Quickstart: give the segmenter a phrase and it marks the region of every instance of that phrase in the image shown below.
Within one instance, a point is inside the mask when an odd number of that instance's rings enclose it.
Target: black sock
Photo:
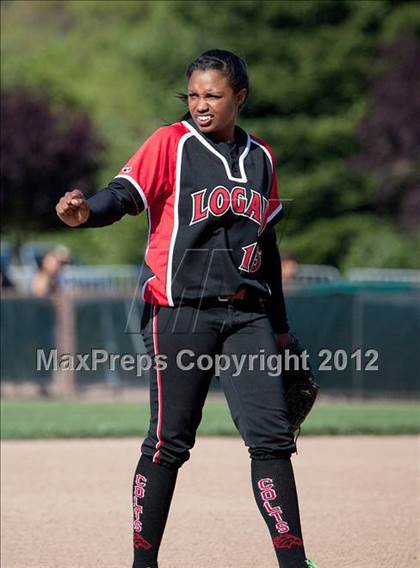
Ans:
[[[299,509],[293,470],[290,458],[279,458],[281,459],[251,460],[251,466],[252,482],[255,499],[263,517],[269,529],[279,564],[283,568],[306,568],[305,555],[300,522]]]
[[[155,463],[150,459],[142,455],[137,466],[133,482],[133,537],[134,559],[133,568],[157,568],[157,556],[167,519],[176,481],[178,470]]]

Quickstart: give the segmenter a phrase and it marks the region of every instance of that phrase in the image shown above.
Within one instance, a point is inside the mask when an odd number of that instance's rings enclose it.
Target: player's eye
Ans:
[[[208,98],[218,99],[223,98],[220,95],[210,94],[209,93]]]
[[[188,97],[191,98],[197,98],[197,94],[195,93],[188,93]]]

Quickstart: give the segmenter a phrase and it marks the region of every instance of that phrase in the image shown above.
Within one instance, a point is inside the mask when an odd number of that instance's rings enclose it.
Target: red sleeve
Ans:
[[[283,205],[280,199],[278,190],[278,186],[276,170],[275,166],[274,155],[272,158],[272,181],[270,194],[269,201],[268,214],[267,223],[274,225],[283,215]]]
[[[253,141],[259,145],[265,153],[266,156],[270,164],[271,172],[271,185],[269,195],[268,207],[265,213],[264,217],[263,228],[268,224],[274,225],[283,215],[283,206],[279,196],[277,179],[275,158],[271,147],[263,140],[252,136]]]
[[[174,137],[170,126],[160,128],[151,135],[130,159],[120,171],[115,179],[124,179],[130,182],[140,195],[142,199],[145,209],[149,208],[157,194],[161,197],[173,187],[175,151],[172,144]]]

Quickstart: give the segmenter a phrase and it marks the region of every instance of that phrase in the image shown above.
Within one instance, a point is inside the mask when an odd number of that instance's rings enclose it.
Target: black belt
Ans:
[[[241,288],[239,291],[232,295],[220,295],[216,297],[208,297],[189,299],[185,299],[175,304],[178,306],[182,306],[186,305],[201,308],[212,307],[216,306],[221,307],[234,304],[243,307],[250,305],[258,305],[264,308],[267,298],[260,296],[257,291],[250,288]]]

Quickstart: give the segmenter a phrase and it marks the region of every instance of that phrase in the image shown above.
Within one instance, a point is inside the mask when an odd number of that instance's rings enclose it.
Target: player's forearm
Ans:
[[[282,284],[281,265],[281,260],[277,245],[277,240],[274,228],[268,226],[261,239],[262,261],[262,268],[265,279],[271,290],[271,296],[269,301],[268,310],[274,331],[279,334],[287,333],[289,328]]]
[[[86,222],[78,226],[78,228],[91,228],[108,226],[121,219],[125,214],[136,215],[143,209],[143,204],[140,197],[136,193],[135,189],[118,181],[113,180],[109,185],[87,200],[89,208],[89,216]]]

